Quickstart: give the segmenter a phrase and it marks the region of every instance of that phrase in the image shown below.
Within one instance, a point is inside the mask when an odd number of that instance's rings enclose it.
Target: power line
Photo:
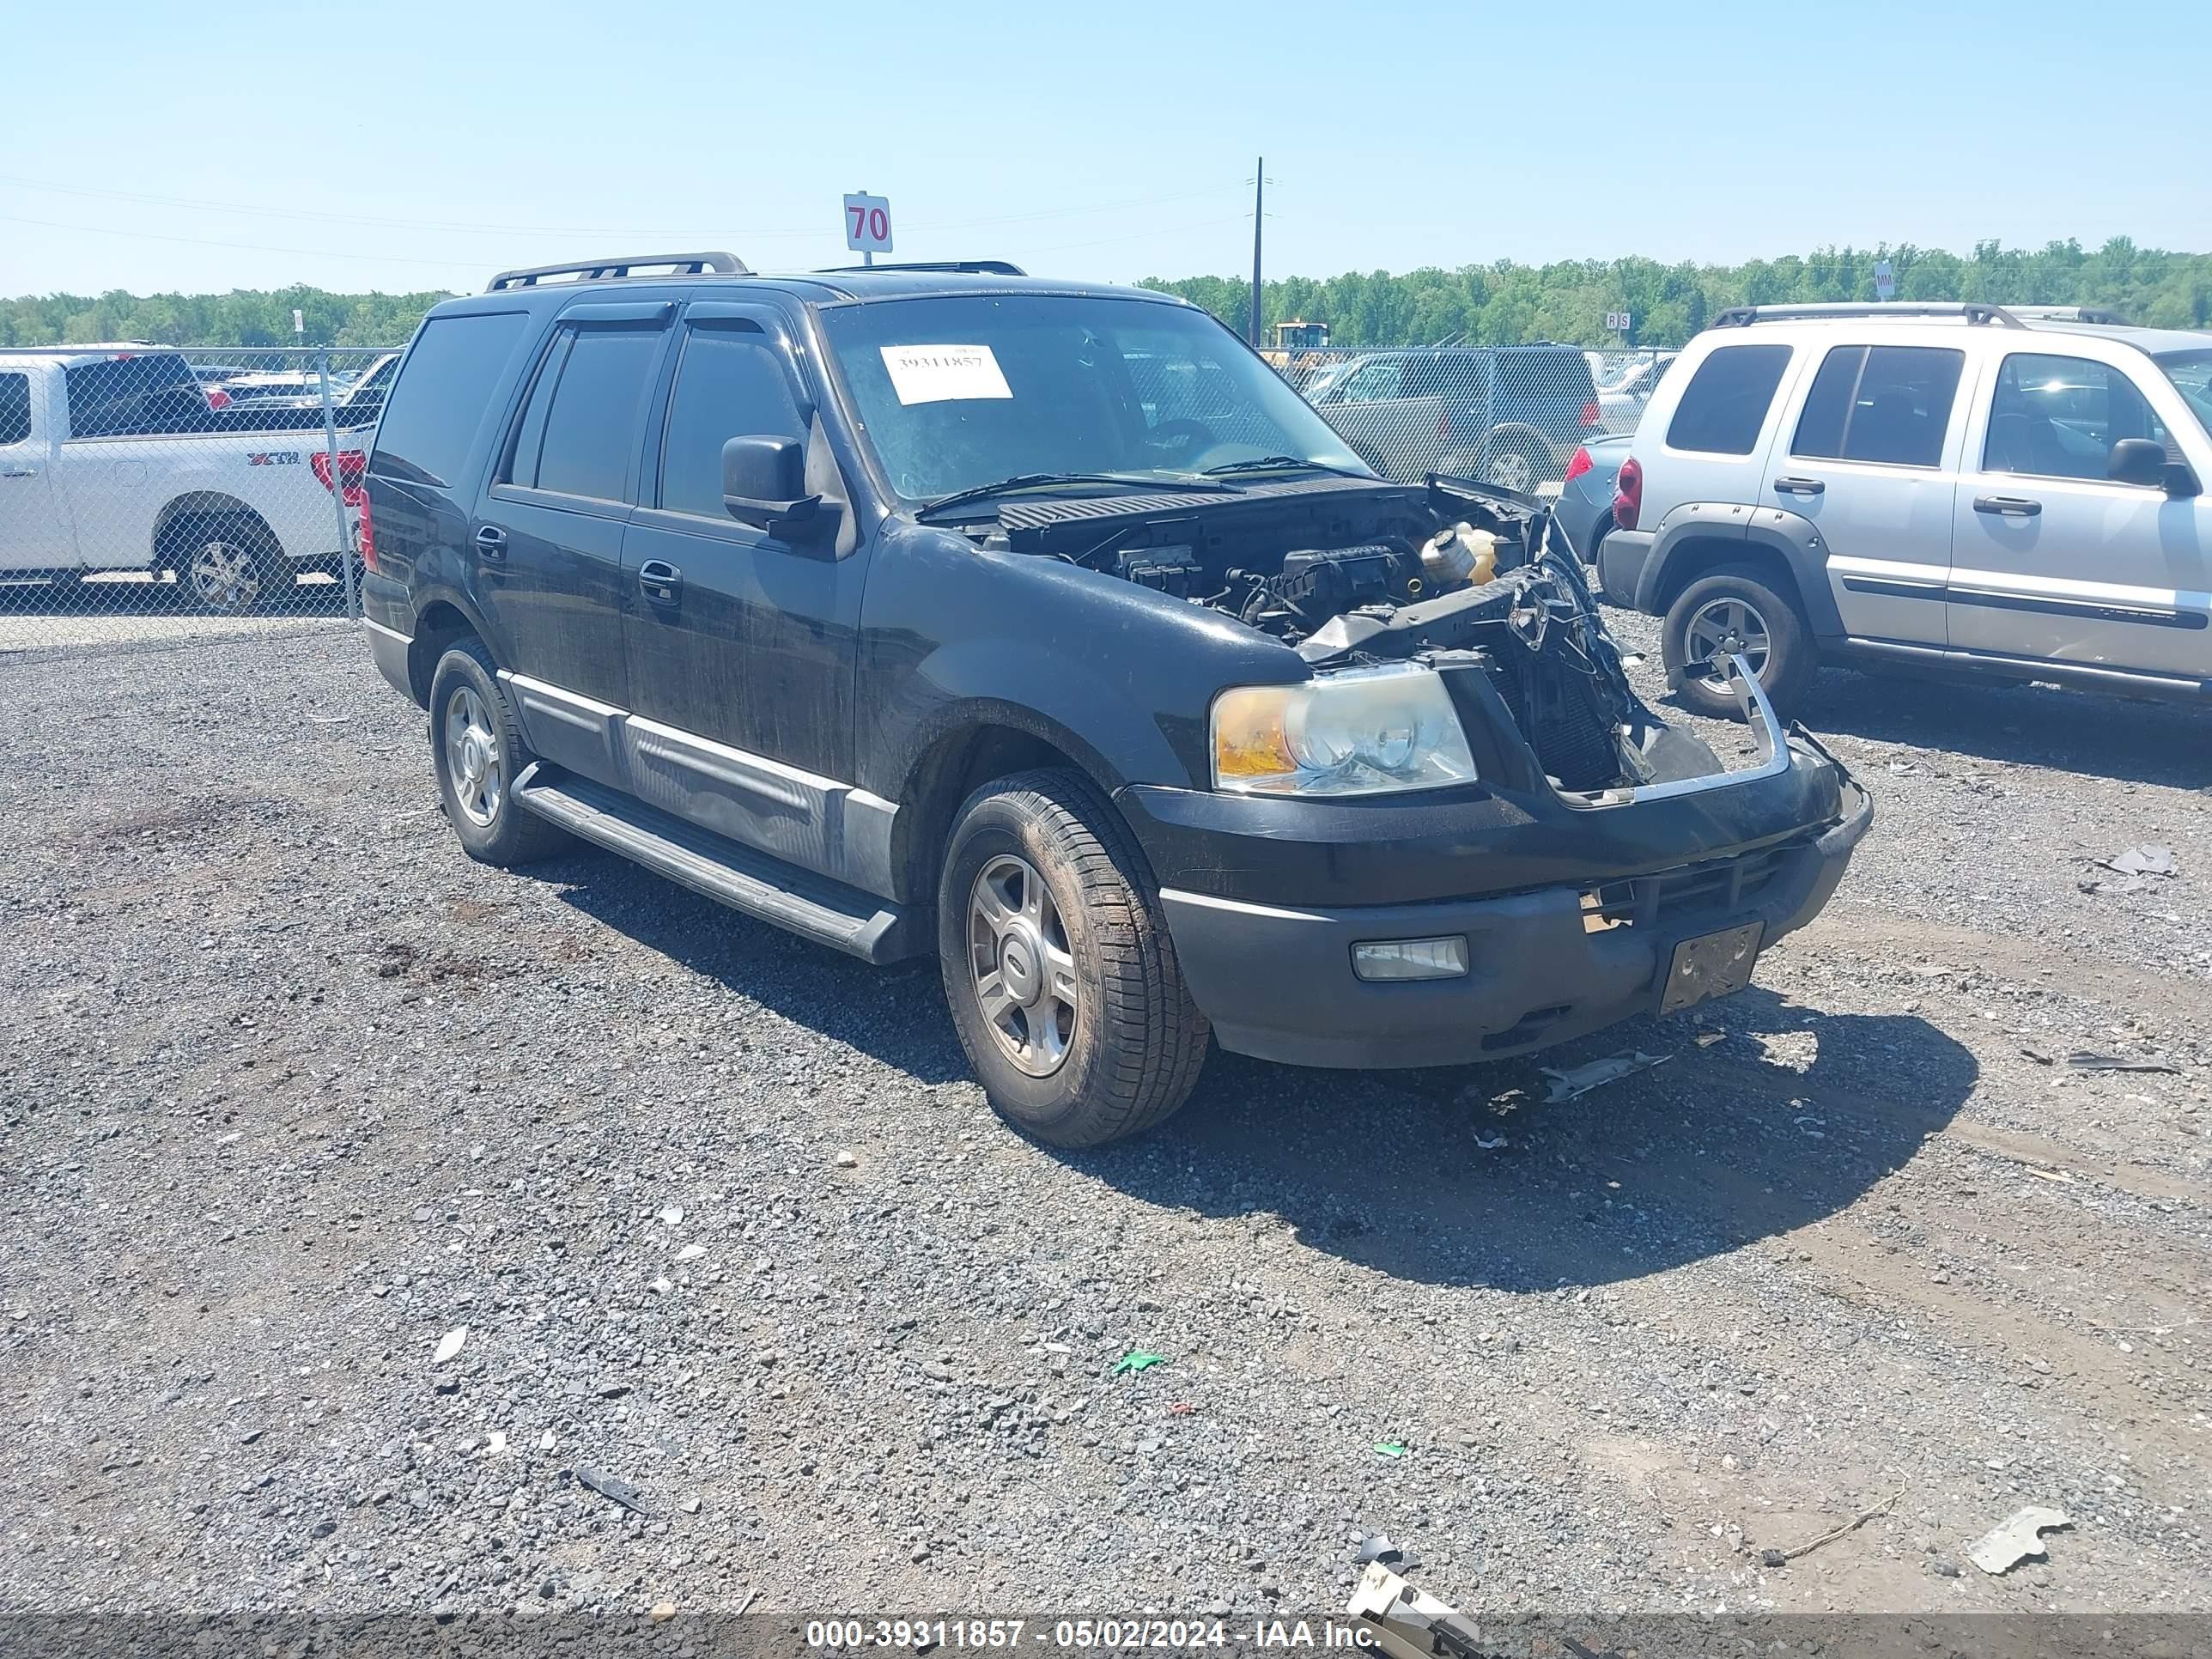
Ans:
[[[0,173],[0,185],[73,197],[301,221],[472,235],[607,235],[648,240],[659,238],[696,240],[701,233],[611,227],[503,225],[394,217],[295,207],[276,207],[65,185]],[[956,220],[902,222],[901,228],[916,231],[960,229],[1027,222],[1155,206],[1212,195],[1239,186],[1216,185],[1155,196]],[[815,238],[835,234],[834,229],[817,227],[726,230],[715,234],[738,239]]]

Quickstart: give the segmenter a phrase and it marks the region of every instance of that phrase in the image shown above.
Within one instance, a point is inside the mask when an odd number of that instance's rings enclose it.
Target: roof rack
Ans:
[[[1832,302],[1735,307],[1723,311],[1711,325],[1715,327],[1747,326],[1758,322],[1881,317],[1960,317],[1971,324],[2015,327],[2026,326],[2014,313],[1999,306],[1981,302]]]
[[[2132,326],[2128,319],[2109,308],[2077,306],[2014,306],[2005,307],[2015,318],[2029,320],[2060,321],[2117,326]]]
[[[867,265],[848,265],[818,269],[811,274],[855,274],[868,271],[907,271],[987,274],[1025,276],[1027,271],[1008,261],[986,258],[911,262],[887,262]]]
[[[628,256],[516,269],[498,273],[487,286],[486,293],[538,286],[541,278],[568,276],[581,283],[626,277],[640,268],[664,268],[669,275],[702,275],[709,272],[729,275],[750,275],[749,269],[732,253],[720,252]]]

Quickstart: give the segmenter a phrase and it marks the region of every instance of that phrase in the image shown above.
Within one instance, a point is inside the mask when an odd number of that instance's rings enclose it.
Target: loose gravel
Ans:
[[[2206,1607],[2206,1164],[2212,724],[2202,710],[1831,675],[1807,716],[1878,794],[1877,823],[1827,916],[1772,951],[1747,994],[1528,1061],[1451,1072],[1340,1076],[1214,1056],[1191,1106],[1142,1142],[1076,1156],[1030,1146],[994,1119],[965,1073],[931,965],[878,972],[805,945],[596,852],[509,874],[467,861],[438,815],[420,715],[378,681],[352,637],[296,634],[126,655],[0,659],[0,1030],[8,1179],[0,1243],[0,1346],[10,1427],[0,1452],[0,1607],[53,1608],[800,1609],[1340,1608],[1358,1534],[1381,1529],[1419,1553],[1421,1584],[1470,1609],[2164,1609]],[[2027,1503],[2065,1509],[2075,1524],[2001,1579],[1962,1564],[1970,1542]],[[1666,1063],[1557,1106],[1539,1070],[1636,1047]],[[2089,862],[2143,842],[2171,847],[2180,873],[2127,883]],[[1893,1508],[1779,1568],[1762,1565],[1896,1494]],[[2159,1060],[2173,1073],[2079,1072],[2075,1049]]]

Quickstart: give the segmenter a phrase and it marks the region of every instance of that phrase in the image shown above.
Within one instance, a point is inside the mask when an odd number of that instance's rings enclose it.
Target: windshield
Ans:
[[[2207,434],[2212,434],[2212,349],[2161,355],[2153,359],[2178,391]]]
[[[1162,303],[1078,296],[1006,295],[920,298],[826,308],[821,318],[861,428],[893,489],[907,501],[923,501],[1025,474],[1073,472],[1127,474],[1133,480],[1198,477],[1208,469],[1275,457],[1367,472],[1340,438],[1263,362],[1206,313]]]

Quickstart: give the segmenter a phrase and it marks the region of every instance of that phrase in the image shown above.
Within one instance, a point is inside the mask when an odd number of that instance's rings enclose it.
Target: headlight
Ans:
[[[1462,729],[1440,677],[1418,664],[1343,671],[1296,684],[1233,688],[1218,695],[1210,713],[1215,787],[1231,792],[1296,796],[1340,796],[1430,788],[1470,781],[1478,775]]]

